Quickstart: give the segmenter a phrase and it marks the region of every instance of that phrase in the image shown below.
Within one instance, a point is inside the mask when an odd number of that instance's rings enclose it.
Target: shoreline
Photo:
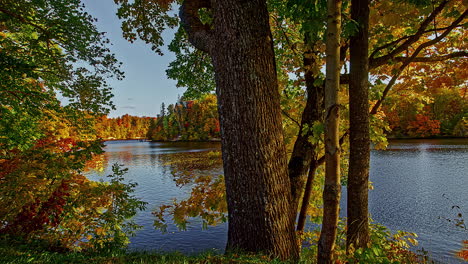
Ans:
[[[440,136],[422,137],[413,137],[407,136],[409,137],[403,136],[405,137],[400,137],[388,136],[387,139],[390,140],[420,140],[439,139],[468,139],[468,137],[466,136]]]
[[[182,140],[178,139],[170,140],[154,140],[143,138],[145,139],[139,138],[132,138],[118,139],[115,138],[111,139],[102,139],[103,143],[105,141],[130,141],[151,142],[167,143],[172,142],[208,142],[206,143],[213,142],[221,142],[221,138],[216,138],[204,140]],[[456,139],[458,140],[463,139],[467,139],[468,141],[468,137],[464,136],[455,137],[453,136],[436,136],[432,137],[387,137],[387,140],[396,140],[394,141],[401,140],[447,140]]]
[[[155,140],[138,138],[124,139],[118,139],[114,138],[112,139],[102,139],[102,141],[131,141],[150,142],[221,142],[221,140],[220,138],[216,138],[205,140],[163,140]]]
[[[215,138],[211,139],[205,140],[177,140],[179,139],[173,140],[150,140],[148,139],[145,141],[150,142],[221,142],[221,139]]]

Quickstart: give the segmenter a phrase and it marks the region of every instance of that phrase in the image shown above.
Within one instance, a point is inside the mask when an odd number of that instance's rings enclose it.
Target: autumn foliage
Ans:
[[[220,127],[217,110],[216,100],[216,96],[212,94],[202,96],[199,100],[180,101],[174,105],[170,104],[166,109],[163,103],[160,114],[157,119],[153,119],[148,132],[148,138],[155,140],[207,140],[215,138],[220,138]]]
[[[463,243],[463,247],[458,253],[457,251],[457,256],[466,261],[468,261],[468,240],[464,240]]]
[[[109,139],[132,139],[145,138],[149,128],[150,123],[153,118],[149,117],[144,117],[132,116],[127,114],[120,117],[114,118],[108,118],[106,115],[96,118],[95,125],[94,125],[96,132],[96,138]]]
[[[155,217],[154,227],[163,231],[167,231],[168,224],[167,219],[171,216],[175,225],[180,229],[185,230],[192,217],[200,217],[204,228],[216,225],[227,220],[227,207],[224,181],[224,177],[213,172],[221,171],[222,164],[221,153],[216,151],[204,151],[200,152],[192,152],[165,154],[160,156],[161,163],[171,171],[177,186],[184,186],[188,185],[192,186],[190,195],[187,199],[175,200],[171,203],[161,205],[152,213]]]
[[[127,185],[122,182],[121,171],[116,168],[107,182],[99,182],[91,181],[80,173],[92,159],[102,152],[101,143],[92,141],[88,142],[79,141],[73,138],[58,138],[50,135],[38,140],[34,147],[25,151],[11,150],[10,156],[0,160],[1,169],[0,202],[0,234],[7,235],[31,241],[41,241],[46,244],[49,249],[58,250],[99,248],[109,245],[123,246],[128,242],[127,232],[124,228],[127,224],[130,228],[133,222],[123,223],[127,218],[136,213],[137,208],[142,208],[145,204],[129,196],[134,185]]]
[[[421,91],[415,88],[408,90],[397,90],[398,93],[391,95],[385,103],[383,109],[385,113],[387,121],[391,130],[390,134],[394,136],[428,137],[433,136],[468,136],[468,99],[463,95],[462,90],[458,90],[453,88],[441,88],[433,93],[429,90],[425,90]]]
[[[107,83],[108,78],[123,78],[119,63],[107,47],[108,41],[94,26],[95,19],[85,12],[80,1],[2,1],[0,7],[0,237],[21,242],[33,242],[54,250],[73,250],[102,248],[106,246],[123,247],[128,243],[128,236],[137,226],[128,220],[145,204],[131,195],[135,185],[122,182],[124,170],[116,166],[105,182],[90,181],[83,173],[87,164],[102,153],[102,143],[94,140],[93,123],[96,117],[106,114],[113,107],[111,89]]]

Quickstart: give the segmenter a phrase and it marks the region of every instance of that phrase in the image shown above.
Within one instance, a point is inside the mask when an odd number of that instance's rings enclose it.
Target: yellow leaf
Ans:
[[[418,241],[416,239],[409,237],[408,240],[411,244],[416,245],[414,246],[418,245]]]
[[[103,228],[101,227],[99,227],[95,229],[95,233],[98,235],[104,235],[104,233],[105,233]]]

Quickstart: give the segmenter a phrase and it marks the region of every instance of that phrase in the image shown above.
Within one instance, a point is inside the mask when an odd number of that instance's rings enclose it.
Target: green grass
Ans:
[[[81,264],[106,264],[137,263],[141,264],[146,263],[165,263],[170,264],[187,263],[200,263],[207,264],[211,263],[215,264],[220,263],[285,263],[277,260],[272,260],[265,256],[233,254],[229,255],[222,255],[208,252],[193,256],[187,256],[177,252],[168,253],[164,253],[149,251],[128,251],[122,250],[95,252],[52,252],[32,246],[25,245],[9,244],[2,241],[0,244],[0,264],[7,264],[32,263],[36,264],[43,263],[61,264],[66,263]]]
[[[38,264],[42,263],[61,264],[81,264],[117,264],[136,263],[140,264],[149,263],[158,263],[177,264],[182,263],[218,264],[227,263],[232,264],[253,263],[268,263],[279,264],[284,262],[261,255],[237,254],[222,255],[215,252],[207,252],[192,256],[188,256],[178,252],[136,251],[130,251],[121,249],[115,250],[105,250],[89,252],[72,252],[66,251],[60,252],[49,250],[40,243],[26,243],[15,240],[5,239],[0,236],[0,264],[14,264],[29,263]],[[381,261],[377,258],[371,263],[436,263],[411,253],[411,256],[405,258],[403,254],[401,260],[394,262],[386,261]],[[305,264],[315,263],[316,255],[311,251],[305,250],[302,255],[303,260],[298,263]],[[357,263],[370,263],[367,261],[363,262],[359,261]]]

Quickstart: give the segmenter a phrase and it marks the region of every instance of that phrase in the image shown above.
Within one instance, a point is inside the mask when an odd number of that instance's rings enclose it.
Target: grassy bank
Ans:
[[[41,263],[62,264],[66,263],[75,264],[124,264],[129,263],[148,264],[152,263],[177,264],[181,263],[186,264],[218,264],[227,263],[231,264],[254,263],[274,263],[272,264],[288,263],[260,255],[249,255],[241,254],[221,255],[218,253],[207,252],[192,256],[188,256],[178,252],[165,253],[153,251],[134,251],[120,250],[92,252],[54,252],[29,244],[17,244],[6,241],[0,241],[0,263],[5,264],[19,264],[24,263],[43,264]],[[416,257],[414,256],[407,258],[402,261],[391,261],[374,259],[376,262],[358,261],[357,263],[437,263],[420,256]],[[303,264],[315,263],[315,256],[310,256],[306,253],[298,263]]]
[[[272,260],[265,256],[240,255],[234,254],[227,256],[214,253],[204,253],[194,256],[187,256],[177,252],[169,253],[162,253],[150,251],[140,251],[132,252],[124,250],[105,251],[95,252],[52,252],[29,245],[16,245],[2,241],[0,244],[0,263],[5,264],[14,264],[29,263],[40,264],[44,263],[59,264],[69,263],[72,264],[110,264],[137,263],[141,264],[146,263],[166,263],[170,264],[187,263],[215,264],[220,263],[230,263],[234,264],[239,263],[284,263],[277,260]],[[303,263],[312,263],[310,262],[300,262]]]

